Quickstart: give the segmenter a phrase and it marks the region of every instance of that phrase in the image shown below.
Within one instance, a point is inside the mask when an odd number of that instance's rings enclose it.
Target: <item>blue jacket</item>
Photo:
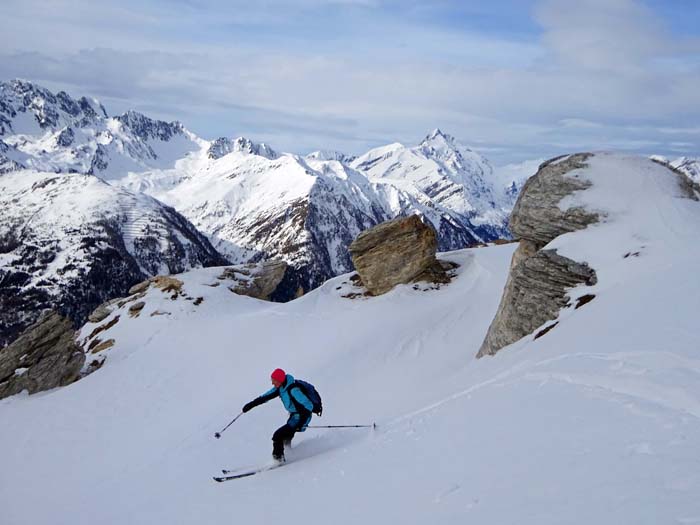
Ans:
[[[287,374],[285,382],[279,388],[275,387],[272,388],[257,398],[251,403],[256,406],[266,402],[279,396],[285,408],[290,414],[287,424],[300,432],[304,431],[310,422],[313,408],[313,404],[308,398],[299,386],[294,384],[295,380],[292,375]]]

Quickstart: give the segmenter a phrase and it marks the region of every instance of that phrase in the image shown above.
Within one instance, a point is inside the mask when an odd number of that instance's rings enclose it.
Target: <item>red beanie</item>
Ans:
[[[279,368],[274,370],[271,374],[271,379],[276,381],[280,383],[284,383],[286,379],[286,373],[281,369]]]

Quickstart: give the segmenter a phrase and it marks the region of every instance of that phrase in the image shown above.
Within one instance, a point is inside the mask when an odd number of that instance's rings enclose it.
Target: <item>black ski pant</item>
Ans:
[[[273,442],[273,457],[279,457],[284,455],[284,442],[290,442],[296,433],[296,429],[286,423],[275,431],[272,438]]]
[[[312,418],[310,413],[307,415],[303,415],[300,417],[297,425],[290,424],[289,421],[275,431],[272,437],[273,445],[273,456],[279,457],[284,455],[284,448],[285,442],[290,443],[296,432],[306,424]]]

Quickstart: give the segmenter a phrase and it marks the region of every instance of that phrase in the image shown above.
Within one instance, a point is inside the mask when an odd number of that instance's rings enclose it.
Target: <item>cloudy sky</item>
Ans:
[[[397,141],[411,146],[437,126],[500,164],[582,150],[614,149],[645,153],[700,156],[700,3],[696,0],[505,0],[475,1],[421,0],[221,0],[1,0],[0,13],[0,79],[23,78],[75,96],[88,95],[102,100],[111,115],[133,108],[157,118],[180,121],[203,138],[244,135],[286,151],[306,153],[316,149],[334,149],[356,154],[375,146]]]

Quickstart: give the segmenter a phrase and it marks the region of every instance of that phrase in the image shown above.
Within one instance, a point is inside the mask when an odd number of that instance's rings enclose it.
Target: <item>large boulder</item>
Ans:
[[[408,283],[423,275],[436,273],[444,276],[444,270],[436,259],[437,241],[436,232],[429,224],[425,224],[418,215],[414,215],[382,223],[361,233],[349,247],[353,262],[363,284],[370,294],[377,295],[385,293],[398,284]]]
[[[586,167],[585,162],[592,154],[583,153],[550,160],[542,164],[537,173],[526,182],[511,215],[510,224],[513,235],[520,243],[512,258],[510,272],[497,313],[491,324],[477,356],[492,355],[502,348],[533,332],[536,328],[557,317],[561,308],[569,304],[568,289],[582,283],[593,286],[597,281],[595,271],[582,261],[575,261],[560,255],[554,250],[542,249],[552,240],[562,234],[582,229],[599,220],[599,215],[578,207],[560,208],[559,203],[565,197],[576,191],[584,190],[591,185],[576,170]]]
[[[72,383],[79,378],[81,369],[86,359],[85,354],[75,342],[75,333],[71,321],[55,312],[48,312],[11,344],[0,351],[0,399],[19,393],[26,389],[31,394]]]
[[[235,284],[230,285],[229,289],[235,293],[252,297],[264,300],[269,300],[276,290],[284,278],[288,268],[287,263],[281,260],[272,260],[259,263],[250,263],[245,265],[227,268],[219,278],[224,279],[234,280]]]

